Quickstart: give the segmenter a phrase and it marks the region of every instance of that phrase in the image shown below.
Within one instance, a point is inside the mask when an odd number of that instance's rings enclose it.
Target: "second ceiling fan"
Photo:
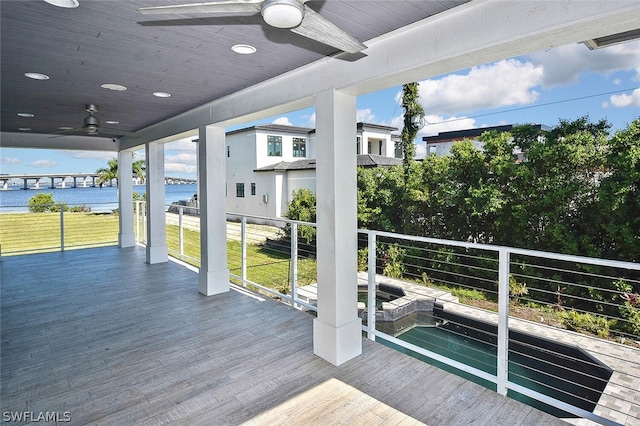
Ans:
[[[264,20],[268,25],[278,28],[285,28],[295,33],[348,53],[357,53],[366,48],[364,44],[313,10],[306,4],[308,0],[222,0],[218,1],[178,5],[148,7],[137,9],[144,14],[164,14],[205,13],[209,14],[222,13],[243,13],[260,12]]]

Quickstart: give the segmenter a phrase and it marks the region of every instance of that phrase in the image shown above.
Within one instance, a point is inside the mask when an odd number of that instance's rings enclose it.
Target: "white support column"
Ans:
[[[325,91],[316,95],[317,157],[316,161],[317,223],[318,315],[314,320],[313,338],[314,353],[335,365],[339,365],[362,353],[361,319],[357,316],[357,208],[356,147],[353,142],[356,137],[356,101],[354,96],[334,91]]]
[[[199,128],[198,157],[198,169],[200,218],[201,264],[199,274],[199,292],[208,296],[229,291],[229,271],[227,263],[226,204],[225,183],[226,179],[225,132],[224,128],[209,126]]]
[[[145,144],[146,166],[147,179],[146,181],[147,221],[147,235],[146,258],[148,264],[164,263],[168,261],[168,249],[166,243],[165,189],[164,168],[164,145],[160,143],[151,142]]]
[[[133,225],[133,192],[132,169],[132,162],[133,155],[131,151],[120,151],[118,154],[118,179],[119,185],[118,192],[119,226],[119,235],[118,233],[119,248],[130,247],[135,246],[135,239]]]

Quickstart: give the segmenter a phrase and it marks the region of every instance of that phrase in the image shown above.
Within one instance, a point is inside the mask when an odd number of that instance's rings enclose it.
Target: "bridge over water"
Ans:
[[[22,180],[23,184],[21,189],[34,189],[51,188],[49,189],[61,188],[96,187],[96,179],[100,176],[96,173],[59,173],[53,174],[0,174],[0,189],[5,190],[10,190],[9,182],[12,180]],[[195,184],[196,180],[192,179],[171,177],[165,177],[165,184]],[[107,182],[107,186],[113,186],[115,179]],[[134,184],[143,183],[134,178]],[[29,186],[29,182],[33,182],[32,187]],[[55,185],[58,181],[58,186]]]

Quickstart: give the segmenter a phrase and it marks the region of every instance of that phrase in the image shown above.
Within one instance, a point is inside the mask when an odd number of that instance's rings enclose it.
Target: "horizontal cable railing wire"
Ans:
[[[360,284],[373,279],[375,308],[370,310],[367,286],[359,285],[358,310],[369,337],[378,337],[392,346],[463,374],[499,391],[504,387],[509,395],[563,417],[581,416],[605,424],[612,424],[606,410],[614,410],[616,419],[628,415],[616,406],[640,406],[634,399],[638,392],[634,384],[640,382],[640,337],[636,328],[640,322],[635,296],[640,289],[640,266],[634,264],[481,244],[425,238],[362,230],[358,237],[358,266]],[[305,309],[315,310],[317,297],[316,276],[314,225],[285,219],[229,214],[227,223],[228,259],[232,282]],[[505,311],[508,316],[508,345],[501,340],[500,319]],[[373,258],[369,258],[369,237],[375,240]],[[402,294],[394,295],[394,286],[402,288]],[[507,371],[501,370],[502,358]]]
[[[456,367],[461,375],[476,374],[480,383],[488,378],[480,370],[494,376],[489,382],[500,383],[500,373],[496,374],[496,361],[500,355],[498,336],[500,312],[507,311],[509,320],[509,333],[506,383],[508,394],[527,401],[538,400],[541,408],[561,417],[581,416],[606,424],[614,424],[610,419],[626,418],[628,413],[624,408],[631,405],[638,409],[637,397],[640,378],[640,265],[629,263],[462,242],[457,242],[363,230],[359,234],[359,269],[366,272],[369,264],[375,265],[373,283],[378,299],[375,316],[369,314],[366,306],[361,314],[367,333],[395,346],[411,348],[413,354]],[[509,256],[503,282],[508,287],[504,307],[499,303],[499,270],[498,253],[505,253]],[[427,305],[422,299],[431,299],[435,318],[429,325],[422,310]],[[391,297],[382,291],[392,283],[403,289],[403,297]],[[375,259],[367,261],[369,238],[374,238],[376,250]],[[375,319],[375,329],[368,328],[367,319]],[[450,362],[441,358],[442,353],[453,358]],[[478,344],[486,351],[478,355]],[[610,410],[619,411],[611,417]]]
[[[281,219],[242,215],[229,213],[227,227],[227,239],[237,240],[237,249],[228,249],[228,261],[233,283],[247,287],[254,291],[285,300],[297,307],[315,310],[314,300],[308,298],[300,299],[297,294],[299,288],[315,284],[317,273],[315,261],[315,241],[311,239],[301,240],[300,236],[309,234],[297,231],[304,226],[303,230],[314,229],[316,224]],[[292,255],[292,250],[296,250],[296,255]]]
[[[32,203],[28,206],[6,206],[0,207],[0,243],[2,247],[2,255],[21,254],[113,245],[118,244],[119,220],[117,213],[118,204],[114,203],[110,211],[92,211],[92,204],[84,204],[74,205],[55,203],[51,203],[39,205]],[[99,204],[100,210],[110,206],[103,203]]]

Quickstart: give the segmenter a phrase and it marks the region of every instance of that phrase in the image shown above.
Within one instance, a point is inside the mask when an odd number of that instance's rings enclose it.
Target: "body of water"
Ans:
[[[55,202],[63,202],[70,206],[84,205],[90,207],[92,211],[100,212],[111,211],[117,208],[118,199],[116,187],[98,187],[60,188],[50,189],[52,188],[22,190],[20,186],[14,186],[9,190],[0,191],[0,212],[9,212],[28,211],[27,205],[30,198],[39,193],[51,193]],[[176,185],[165,185],[165,203],[169,205],[177,201],[190,199],[197,191],[197,184],[180,184]],[[133,191],[142,194],[146,192],[146,186],[134,186]]]

